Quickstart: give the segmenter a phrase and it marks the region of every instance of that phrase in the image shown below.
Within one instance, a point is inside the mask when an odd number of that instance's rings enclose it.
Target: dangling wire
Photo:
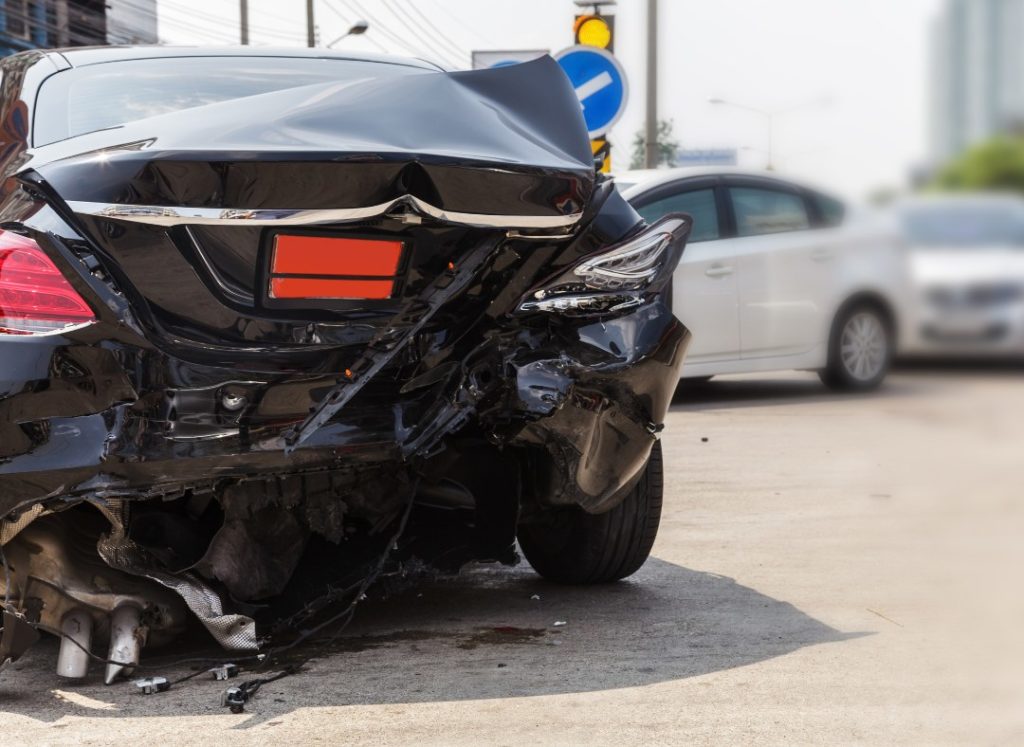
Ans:
[[[5,586],[3,604],[4,602],[5,608],[9,603],[10,598],[11,582],[10,568],[9,568],[3,548],[3,544],[0,542],[0,563],[2,563],[5,577]]]
[[[287,644],[270,649],[263,653],[238,658],[196,657],[176,659],[164,664],[131,664],[134,669],[152,671],[196,663],[213,666],[229,663],[240,664],[245,663],[270,664],[274,657],[293,649],[331,625],[343,621],[340,629],[335,632],[335,637],[341,633],[354,617],[356,605],[364,599],[368,588],[379,579],[392,552],[404,532],[414,504],[415,492],[413,490],[395,533],[389,539],[375,565],[358,585],[354,584],[343,591],[343,595],[354,590],[354,595],[344,610],[312,628],[304,631],[294,640]],[[284,668],[273,676],[246,681],[237,687],[245,700],[251,698],[263,684],[279,680],[297,672],[305,662],[301,661]],[[91,659],[100,663],[124,665],[126,662],[109,659],[93,653],[84,645],[74,638],[40,623],[24,620],[32,628],[70,641]],[[3,608],[14,611],[8,601],[10,586],[10,570],[0,545],[0,563],[4,568],[6,583]],[[169,685],[181,684],[209,671],[200,667],[195,671],[171,681]]]

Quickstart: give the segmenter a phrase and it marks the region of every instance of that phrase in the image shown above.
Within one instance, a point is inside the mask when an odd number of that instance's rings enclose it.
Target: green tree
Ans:
[[[939,189],[972,191],[976,190],[1024,192],[1024,135],[1004,135],[992,139],[971,148],[943,168],[935,179],[932,186]]]
[[[674,120],[658,120],[656,144],[658,157],[656,166],[674,166],[680,145],[674,136]],[[645,132],[642,128],[635,135],[630,166],[631,169],[640,169],[646,166],[646,137]]]

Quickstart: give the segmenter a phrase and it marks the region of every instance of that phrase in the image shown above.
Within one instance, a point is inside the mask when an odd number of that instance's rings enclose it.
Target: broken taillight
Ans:
[[[624,311],[643,304],[650,293],[659,290],[667,284],[677,264],[691,225],[690,217],[671,213],[623,242],[606,248],[586,257],[569,270],[533,290],[519,305],[519,311],[583,315]]]
[[[0,334],[34,335],[58,332],[96,320],[93,311],[33,239],[7,231],[0,231]]]

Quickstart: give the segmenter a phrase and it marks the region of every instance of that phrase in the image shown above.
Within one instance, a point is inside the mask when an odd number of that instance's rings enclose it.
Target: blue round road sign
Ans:
[[[591,46],[577,45],[556,53],[555,58],[568,76],[580,101],[590,138],[600,137],[619,119],[625,107],[628,91],[625,73],[617,59],[606,50]]]

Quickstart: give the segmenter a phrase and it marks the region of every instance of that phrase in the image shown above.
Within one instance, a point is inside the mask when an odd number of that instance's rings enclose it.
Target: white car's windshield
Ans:
[[[903,215],[903,227],[908,240],[912,245],[937,247],[955,247],[962,248],[1004,246],[1024,247],[1024,209],[1011,205],[964,205],[945,204],[932,206],[911,208]]]

